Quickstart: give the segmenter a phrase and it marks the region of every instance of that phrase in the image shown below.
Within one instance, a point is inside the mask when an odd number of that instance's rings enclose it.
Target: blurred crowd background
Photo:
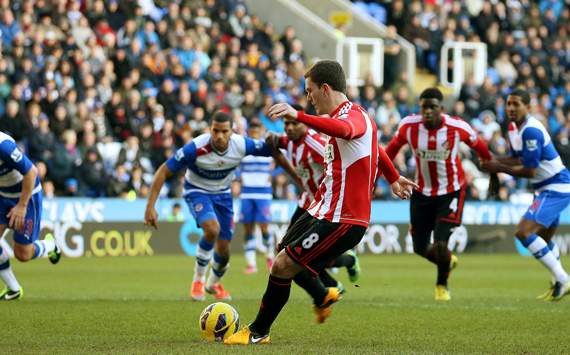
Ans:
[[[236,0],[106,0],[0,0],[0,130],[11,135],[38,166],[46,196],[146,197],[155,170],[179,147],[208,130],[209,119],[216,110],[223,110],[233,115],[235,132],[246,134],[249,120],[259,119],[268,131],[283,133],[283,122],[266,117],[266,110],[276,102],[298,103],[311,111],[304,94],[303,73],[313,61],[305,56],[302,43],[291,26],[280,33],[250,12],[242,1]],[[570,163],[570,4],[562,0],[392,1],[354,2],[356,7],[388,26],[385,48],[387,73],[383,87],[375,87],[369,79],[362,87],[349,87],[349,98],[365,107],[378,122],[380,143],[387,145],[402,118],[418,111],[417,98],[404,77],[390,75],[400,48],[394,38],[398,33],[415,45],[418,68],[437,74],[441,45],[447,41],[487,42],[489,67],[486,80],[479,86],[469,77],[457,98],[449,97],[446,101],[447,110],[472,124],[488,142],[492,152],[498,155],[507,155],[505,99],[512,87],[520,85],[528,89],[532,97],[531,112],[546,125],[566,166]],[[478,169],[476,157],[466,148],[463,163],[468,181],[468,199],[486,198],[488,178]],[[499,199],[506,201],[527,190],[526,182],[502,176]],[[275,198],[295,199],[297,193],[284,174],[277,171],[274,177]],[[395,162],[401,173],[413,177],[415,166],[409,151],[404,149]],[[181,175],[169,179],[162,192],[163,196],[180,197],[182,192]],[[385,181],[379,178],[376,196],[383,199],[392,199]]]

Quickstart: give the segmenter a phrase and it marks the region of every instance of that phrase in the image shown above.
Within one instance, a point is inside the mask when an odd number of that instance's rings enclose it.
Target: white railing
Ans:
[[[448,87],[452,87],[456,96],[459,95],[462,85],[465,80],[466,69],[470,69],[466,66],[465,59],[469,56],[473,61],[473,77],[476,84],[482,84],[485,78],[487,69],[487,46],[485,43],[471,42],[455,42],[451,41],[445,43],[442,47],[441,51],[440,70],[440,80],[443,85]],[[453,63],[452,78],[448,78],[448,71],[449,53],[453,49]]]
[[[346,37],[337,41],[336,60],[345,68],[347,68],[347,84],[351,86],[361,86],[364,82],[364,78],[368,73],[372,74],[375,86],[382,86],[384,78],[384,49],[383,40],[377,38],[361,37]],[[361,68],[361,48],[367,46],[372,48],[369,63],[369,68]],[[345,57],[345,50],[348,50],[348,55]]]
[[[397,35],[396,39],[402,50],[405,56],[405,60],[400,64],[404,67],[400,69],[406,73],[408,85],[411,89],[414,87],[416,71],[416,55],[415,46],[401,35]],[[338,4],[351,12],[355,20],[364,24],[373,31],[378,34],[378,37],[383,37],[386,33],[386,25],[379,22],[366,13],[360,11],[356,11],[355,8],[349,0],[329,0]],[[400,78],[400,72],[396,77]],[[366,36],[370,36],[367,33]]]

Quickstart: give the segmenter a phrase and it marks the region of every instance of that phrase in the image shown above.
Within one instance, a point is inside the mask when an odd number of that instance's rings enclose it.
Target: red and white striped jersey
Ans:
[[[474,129],[467,122],[442,113],[442,123],[440,127],[435,129],[429,129],[425,126],[421,115],[411,115],[404,118],[400,123],[398,130],[386,149],[388,155],[392,161],[402,146],[407,143],[412,149],[416,164],[416,180],[419,186],[419,191],[426,196],[438,196],[448,194],[461,189],[465,184],[464,174],[461,163],[459,153],[460,143],[463,142],[475,150],[484,159],[490,159],[491,156],[486,145],[478,136]]]
[[[329,136],[325,149],[325,155],[324,176],[314,200],[307,211],[317,219],[325,219],[331,222],[368,226],[370,219],[370,213],[373,190],[377,172],[378,149],[376,124],[362,107],[347,100],[330,114],[330,118],[312,116],[299,112],[298,120]]]
[[[288,158],[292,163],[303,182],[304,190],[298,202],[299,207],[307,210],[312,201],[313,201],[323,177],[324,165],[324,156],[326,141],[315,131],[309,128],[304,136],[297,141],[289,140],[286,135],[282,136],[280,140],[280,147],[286,150]]]

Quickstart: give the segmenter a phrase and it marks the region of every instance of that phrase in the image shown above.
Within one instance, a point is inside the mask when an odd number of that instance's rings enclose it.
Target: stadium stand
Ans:
[[[303,73],[311,61],[292,27],[280,34],[249,11],[240,0],[167,1],[1,0],[0,5],[0,129],[14,137],[41,169],[45,195],[114,196],[146,196],[153,172],[175,149],[207,129],[209,118],[218,108],[231,113],[238,132],[244,133],[249,119],[258,118],[271,132],[283,132],[283,123],[268,118],[264,113],[274,102],[283,101],[305,105]],[[532,94],[532,113],[545,122],[566,165],[570,162],[570,11],[563,1],[412,1],[395,0],[391,1],[359,1],[354,5],[387,25],[391,34],[399,33],[416,45],[418,65],[435,74],[439,68],[439,49],[445,41],[483,41],[489,45],[489,68],[487,78],[481,87],[467,79],[458,98],[448,103],[450,111],[472,123],[488,141],[494,153],[505,153],[507,146],[504,135],[506,125],[504,97],[512,85],[525,85]],[[388,142],[400,119],[418,109],[414,94],[402,78],[392,78],[381,88],[368,83],[349,89],[350,98],[360,103],[373,114],[380,125],[380,142]],[[470,183],[468,199],[483,198],[486,192],[486,178],[466,154],[465,165]],[[276,197],[295,198],[287,181],[278,174],[274,180]],[[413,175],[414,167],[407,151],[397,158],[397,167],[407,175]],[[162,194],[173,197],[181,195],[181,179],[177,177],[169,180]],[[499,197],[504,200],[523,186],[505,178]],[[380,179],[377,198],[391,198],[388,187]],[[387,55],[398,52],[397,44],[386,42]]]

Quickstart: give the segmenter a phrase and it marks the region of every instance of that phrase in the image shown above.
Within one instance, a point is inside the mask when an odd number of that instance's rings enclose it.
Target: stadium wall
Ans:
[[[201,232],[185,206],[176,222],[169,216],[175,203],[185,204],[182,200],[164,199],[157,202],[157,210],[161,219],[158,231],[147,227],[142,223],[145,207],[145,200],[130,201],[115,199],[85,199],[60,198],[44,201],[42,220],[42,235],[51,231],[60,243],[65,255],[69,257],[136,256],[150,256],[160,254],[181,254],[194,255]],[[514,240],[513,235],[517,222],[528,206],[493,202],[467,202],[464,208],[463,225],[455,230],[450,243],[450,248],[459,253],[469,252],[486,253],[509,253],[518,252],[526,256],[527,251]],[[379,254],[388,253],[412,253],[412,241],[408,234],[409,206],[406,201],[374,201],[372,207],[372,223],[358,248],[360,252]],[[274,200],[271,209],[273,221],[270,227],[273,235],[278,239],[284,235],[289,219],[296,207],[294,202]],[[555,237],[564,256],[570,253],[570,209],[566,209],[561,216],[559,231]],[[235,212],[235,236],[232,244],[233,252],[243,251],[243,231],[239,219],[240,202],[237,198],[234,202]],[[258,249],[263,250],[262,237],[258,234]]]

